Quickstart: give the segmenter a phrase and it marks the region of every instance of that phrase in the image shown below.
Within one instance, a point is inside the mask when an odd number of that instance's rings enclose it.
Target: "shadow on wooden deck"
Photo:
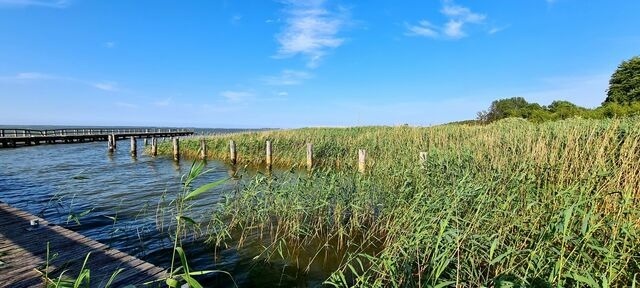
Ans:
[[[49,243],[50,257],[57,255],[49,264],[49,270],[50,278],[57,276],[64,271],[64,275],[73,278],[77,277],[87,254],[91,252],[86,266],[90,271],[90,287],[104,287],[114,272],[119,269],[123,269],[112,282],[111,287],[123,287],[129,284],[140,285],[146,282],[162,279],[166,276],[166,271],[151,264],[90,239],[80,234],[52,224],[40,218],[0,202],[0,287],[44,287],[42,274],[38,271],[44,271],[47,255],[47,243]],[[39,219],[39,226],[33,229],[30,224],[31,219]],[[164,283],[160,281],[145,287],[157,287]]]

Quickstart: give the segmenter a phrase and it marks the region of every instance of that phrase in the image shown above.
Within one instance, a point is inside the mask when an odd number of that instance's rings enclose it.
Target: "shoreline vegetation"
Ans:
[[[207,158],[229,162],[229,140],[234,140],[237,147],[237,166],[264,166],[266,139],[273,143],[273,166],[295,171],[306,168],[306,142],[314,145],[314,170],[310,173],[291,172],[273,176],[258,173],[227,194],[211,217],[205,231],[212,246],[241,248],[247,235],[260,235],[263,249],[255,259],[279,259],[303,269],[322,259],[337,258],[336,264],[325,283],[333,286],[386,287],[482,287],[631,287],[640,281],[640,183],[640,119],[634,117],[622,119],[572,119],[536,124],[522,119],[508,118],[485,125],[444,125],[425,128],[401,126],[395,127],[311,128],[207,136]],[[200,138],[180,139],[182,157],[195,159],[199,156]],[[367,150],[367,171],[363,174],[357,172],[357,149]],[[172,155],[171,142],[162,142],[157,150],[160,155]],[[419,152],[427,152],[426,161],[420,161]]]

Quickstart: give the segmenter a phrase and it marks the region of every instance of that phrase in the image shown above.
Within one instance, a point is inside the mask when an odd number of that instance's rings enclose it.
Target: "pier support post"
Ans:
[[[155,157],[156,155],[157,157],[157,139],[156,137],[152,137],[151,142],[151,156]]]
[[[272,142],[269,140],[267,140],[266,143],[266,165],[268,170],[271,170],[272,166]]]
[[[113,135],[108,135],[108,151],[109,153],[113,153],[115,149],[114,143],[113,140]]]
[[[359,149],[358,152],[358,171],[361,173],[365,173],[366,167],[366,150],[364,149]]]
[[[112,143],[114,151],[115,150],[117,150],[117,139],[116,134],[111,134],[112,138]]]
[[[132,136],[130,137],[131,141],[131,146],[130,148],[131,156],[135,158],[136,156],[137,158],[137,144],[135,136]]]
[[[234,141],[235,140],[230,140],[229,142],[230,156],[230,160],[233,166],[234,165],[235,165],[237,161],[236,145]]]
[[[307,155],[306,160],[307,170],[310,171],[312,170],[313,166],[313,144],[311,143],[307,143],[306,147],[306,151]]]
[[[180,157],[179,140],[179,138],[175,137],[177,138],[173,138],[173,158],[175,162],[179,161]]]
[[[148,146],[148,138],[145,137],[143,141],[143,145],[146,146]]]
[[[202,138],[200,142],[200,151],[201,153],[200,158],[201,160],[205,160],[206,159],[207,151],[206,141],[205,138]]]

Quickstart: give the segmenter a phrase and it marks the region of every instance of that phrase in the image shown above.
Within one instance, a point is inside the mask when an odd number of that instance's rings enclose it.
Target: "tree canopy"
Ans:
[[[611,103],[628,104],[633,102],[640,101],[640,57],[636,56],[626,61],[622,62],[612,76],[609,83],[609,88],[607,92],[607,97],[603,103]]]
[[[560,100],[553,101],[549,106],[543,106],[537,103],[530,103],[521,97],[516,97],[496,100],[492,102],[488,110],[479,112],[477,121],[487,123],[510,117],[517,117],[527,119],[533,122],[542,122],[552,120],[559,120],[576,117],[599,119],[640,115],[640,57],[637,56],[621,63],[610,79],[609,86],[606,99],[600,107],[590,109],[578,106],[568,101]]]

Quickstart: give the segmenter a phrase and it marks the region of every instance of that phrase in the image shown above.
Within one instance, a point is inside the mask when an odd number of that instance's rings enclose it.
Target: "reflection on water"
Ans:
[[[164,226],[169,225],[158,209],[160,200],[171,201],[181,190],[180,179],[189,169],[192,162],[184,159],[178,163],[164,157],[154,158],[142,153],[142,141],[138,142],[139,152],[137,158],[131,158],[128,146],[122,140],[115,153],[108,153],[106,143],[98,142],[79,144],[34,146],[15,149],[0,149],[0,200],[16,207],[45,218],[51,222],[67,227],[93,239],[160,266],[166,267],[170,265],[172,242]],[[253,260],[264,243],[251,238],[242,249],[222,248],[214,249],[200,240],[185,244],[191,267],[197,270],[216,269],[230,272],[238,286],[245,287],[268,286],[317,286],[328,276],[322,267],[317,267],[304,274],[292,265],[279,261],[270,262]],[[224,185],[200,196],[188,213],[197,221],[205,221],[222,199],[224,191],[231,191],[237,183],[231,180]],[[237,169],[216,161],[208,161],[207,168],[213,170],[195,181],[194,186],[200,185],[236,175]],[[227,275],[218,274],[202,279],[206,286],[226,287],[234,284]]]

